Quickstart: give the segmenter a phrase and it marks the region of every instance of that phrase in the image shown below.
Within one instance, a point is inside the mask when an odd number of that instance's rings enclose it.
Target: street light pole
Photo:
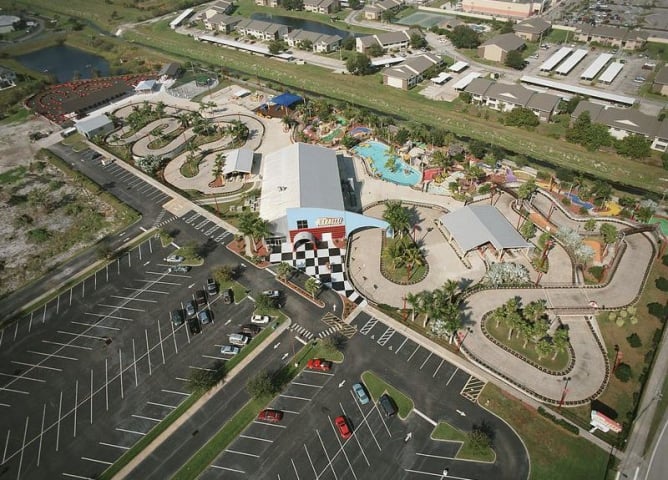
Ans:
[[[568,390],[567,391],[568,384],[571,379],[571,377],[563,377],[563,381],[565,382],[558,408],[560,411],[562,407],[566,397]]]
[[[612,372],[610,372],[614,374],[618,366],[620,358],[620,348],[618,344],[615,344],[614,347],[615,353],[615,357],[613,365]]]

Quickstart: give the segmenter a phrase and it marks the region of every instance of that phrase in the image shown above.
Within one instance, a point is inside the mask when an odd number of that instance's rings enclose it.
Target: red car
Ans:
[[[311,370],[319,370],[325,372],[329,372],[332,366],[332,362],[322,359],[315,358],[308,360],[306,367]]]
[[[278,410],[269,409],[265,409],[260,412],[258,416],[258,420],[264,421],[272,423],[277,423],[281,421],[283,417],[283,412]]]
[[[337,428],[340,434],[343,439],[347,439],[351,437],[352,433],[345,416],[338,416],[334,421]]]

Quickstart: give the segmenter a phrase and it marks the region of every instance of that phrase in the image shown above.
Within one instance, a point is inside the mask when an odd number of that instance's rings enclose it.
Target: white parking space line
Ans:
[[[422,364],[419,369],[420,370],[422,370],[424,366],[428,361],[431,357],[432,355],[432,351],[431,353],[430,351],[428,356]]]
[[[59,448],[60,427],[62,408],[62,390],[60,393],[59,407],[58,410],[57,428],[56,447],[55,449],[57,453]]]
[[[105,392],[105,400],[106,410],[107,412],[109,408],[108,395],[108,387],[109,383],[108,378],[108,360],[109,359],[105,358],[105,386],[104,384]]]
[[[229,471],[238,473],[245,474],[246,472],[241,470],[215,465],[211,464],[210,467],[215,468],[221,470]]]
[[[128,450],[131,448],[129,447],[119,445],[102,442],[97,442],[101,445],[119,449],[124,450]]]
[[[136,357],[135,342],[134,338],[133,337],[132,341],[133,361],[134,375],[135,381],[135,385],[137,388],[138,384],[137,363]]]
[[[437,368],[434,372],[432,376],[432,378],[436,378],[435,377],[440,369],[444,362],[444,359],[442,359]]]
[[[150,417],[140,415],[132,414],[131,416],[135,418],[146,420],[150,421],[159,422],[162,420]]]
[[[20,322],[18,320],[15,324],[16,326],[13,341],[16,341],[17,336]]]
[[[132,430],[123,429],[123,428],[116,427],[115,430],[126,433],[130,433],[140,435],[140,436],[144,436],[147,435],[143,432],[136,431]]]
[[[330,376],[334,376],[334,374],[332,373],[323,372],[319,371],[311,370],[304,370],[300,373],[316,374],[319,375]]]
[[[149,371],[149,376],[153,375],[152,374],[152,369],[150,355],[150,350],[148,336],[147,329],[145,329],[145,336],[147,351],[147,355],[146,355],[148,363]]]
[[[51,344],[60,346],[64,347],[68,347],[86,350],[92,350],[92,347],[88,347],[84,346],[69,344],[67,343],[57,342],[46,340],[42,340],[43,343]],[[50,356],[55,356],[52,354],[50,354]]]
[[[17,476],[17,480],[19,480],[21,476],[21,472],[24,453],[26,440],[27,433],[29,420],[29,417],[26,417],[26,421],[24,430],[23,441],[21,449],[20,458],[18,468]]]
[[[286,413],[299,415],[300,413],[301,412],[293,411],[289,410],[281,409],[282,412]]]
[[[160,320],[158,319],[157,325],[158,329],[160,346],[161,350],[162,358],[162,362],[164,366],[165,363],[165,357],[163,344],[163,340],[161,332],[160,324]]]
[[[300,478],[297,470],[293,459],[291,459],[291,462],[297,478],[297,480],[300,480]]]
[[[154,290],[150,290],[146,289],[147,290],[142,290],[143,293],[151,293],[167,295],[171,293],[167,291]],[[134,291],[138,290],[135,288],[129,287],[125,287],[122,289],[127,290]],[[157,275],[164,275],[164,272],[146,272],[149,273],[153,273]]]
[[[35,378],[23,376],[8,374],[0,372],[0,376],[3,376],[13,378],[20,378],[24,380],[32,381],[41,383],[45,383],[46,381],[47,380]]]
[[[113,295],[110,295],[111,298],[116,298],[124,300],[134,301],[152,303],[157,303],[157,300],[144,299],[138,298],[129,297]]]
[[[395,354],[398,354],[399,352],[403,347],[409,338],[405,337],[403,342],[401,344],[397,349],[395,352]]]
[[[43,404],[43,412],[41,424],[41,428],[39,437],[38,452],[36,465],[39,467],[41,457],[41,453],[42,443],[44,431],[44,424],[46,408],[46,404]]]
[[[33,315],[34,312],[31,312],[30,318],[29,321],[28,329],[28,333],[30,333],[32,325]]]
[[[358,426],[352,434],[352,438],[354,438],[368,466],[370,466],[370,463],[359,440],[357,433],[359,426]],[[348,416],[344,409],[342,404],[339,401],[340,408],[344,415]],[[335,434],[338,433],[335,430]]]
[[[135,308],[122,306],[103,304],[96,304],[97,306],[111,308],[115,310],[118,309],[134,311],[139,312],[144,312],[147,310]]]
[[[5,331],[4,327],[0,332],[0,346],[2,345],[2,341],[4,337],[4,329]]]
[[[352,391],[350,393],[353,397],[355,404],[360,412],[363,418],[363,422],[357,428],[363,424],[368,428],[371,435],[379,450],[379,451],[383,451],[371,427],[368,422],[368,417],[374,412],[374,408],[370,409],[367,414],[364,413],[356,398]]]
[[[388,436],[392,437],[392,436],[380,410],[378,409],[377,404],[374,405],[374,409],[378,414],[378,415],[386,430],[388,434]]]
[[[322,475],[327,468],[329,467],[333,473],[334,477],[338,480],[338,477],[335,470],[334,469],[332,463],[332,459],[331,459],[318,430],[316,430],[316,433],[319,439],[322,448],[325,453],[326,457],[328,461],[328,467],[325,467],[321,473],[321,474],[316,477],[317,478]],[[331,424],[331,418],[330,420],[329,418],[330,422]]]
[[[4,464],[6,460],[6,456],[11,430],[8,429],[7,434],[6,441],[3,453],[2,462],[2,464]]]
[[[60,330],[56,332],[59,333],[67,335],[71,335],[77,337],[88,338],[96,340],[104,341],[107,339],[104,337],[96,336],[79,333]]]
[[[177,407],[175,406],[159,403],[149,401],[147,404],[157,406],[166,408],[170,409],[174,409]]]
[[[273,443],[273,440],[266,439],[258,437],[251,436],[242,434],[240,434],[239,437],[259,441],[270,443]]]
[[[422,452],[416,452],[416,455],[425,457],[434,458],[444,459],[451,460],[455,460],[455,458],[454,457],[442,456],[430,454],[420,453]]]
[[[216,369],[214,369],[203,367],[193,366],[189,366],[190,369],[200,370],[205,371],[212,372],[216,372]]]
[[[44,324],[46,319],[46,315],[47,305],[46,303],[44,306],[42,318],[42,323]]]
[[[90,327],[94,327],[118,331],[120,330],[120,328],[102,325],[98,324],[84,323],[85,322],[70,321],[70,323]]]
[[[77,475],[64,472],[62,472],[62,475],[66,477],[71,478],[83,480],[95,480],[94,478]]]
[[[342,442],[338,432],[334,426],[333,422],[330,417],[330,425],[340,447],[340,451],[344,456],[355,479],[357,479],[357,476],[346,452],[344,446],[348,444],[350,441],[349,439]],[[336,458],[336,457],[338,453],[333,457]]]
[[[295,399],[306,401],[310,402],[311,400],[310,398],[306,398],[302,397],[280,394],[279,396],[281,397]]]
[[[458,368],[457,367],[450,377],[446,383],[446,386],[448,386],[454,377],[457,372],[458,372]]]
[[[185,396],[190,396],[190,393],[181,392],[172,390],[162,389],[161,391],[166,393],[170,393]]]
[[[106,314],[100,314],[88,312],[85,312],[85,315],[93,316],[98,317],[105,319],[110,319],[128,321],[133,322],[134,320],[129,318],[117,316]]]
[[[227,358],[217,356],[209,355],[202,355],[203,358],[205,358],[219,360],[227,361],[229,359]]]
[[[76,380],[75,383],[75,398],[73,412],[73,437],[76,438],[77,430],[77,418],[78,396],[78,380]]]
[[[0,391],[2,391],[20,394],[29,395],[29,392],[24,391],[20,390],[13,389],[8,387],[0,387]]]
[[[90,422],[91,426],[93,423],[93,403],[94,393],[93,374],[93,370],[91,367],[90,376],[90,413],[89,411]]]
[[[27,352],[48,357],[51,357],[60,359],[78,361],[78,358],[61,355],[53,354],[49,354],[42,352],[32,350],[28,350]]]
[[[112,465],[113,462],[104,461],[82,456],[81,459],[84,460],[88,461],[105,465],[110,466],[108,465]]]
[[[11,363],[17,364],[20,365],[27,366],[35,368],[41,368],[53,371],[57,371],[61,372],[63,370],[62,369],[54,367],[50,367],[42,365],[36,364],[32,364],[24,362],[16,361],[12,360]]]
[[[119,349],[119,374],[121,394],[121,399],[124,399],[124,393],[123,376],[122,355],[122,351],[120,347]]]
[[[284,429],[288,428],[286,427],[288,426],[271,423],[263,422],[255,420],[252,422],[259,425],[261,425],[273,427]]]
[[[412,354],[408,357],[407,362],[411,362],[410,361],[413,357],[420,347],[420,345],[418,344]]]
[[[318,478],[318,475],[316,470],[309,453],[307,447],[305,443],[304,445],[304,449],[308,458],[314,474],[316,479]]]
[[[57,298],[56,312],[57,316],[59,312],[59,302],[60,294]]]
[[[449,475],[446,477],[443,476],[442,472],[440,473],[427,472],[418,470],[406,469],[404,469],[405,472],[424,475],[433,476],[438,477],[442,479],[446,478],[450,479],[465,480],[467,480],[461,477],[456,477]]]
[[[226,448],[225,452],[242,455],[257,458],[259,458],[259,455],[249,453],[245,452],[227,449]]]
[[[323,386],[319,385],[315,385],[303,383],[293,381],[292,384],[297,385],[309,387],[318,388],[323,388]]]
[[[175,333],[174,326],[173,322],[170,322],[171,327],[172,331],[172,337],[175,349],[175,353],[178,354],[178,347]]]

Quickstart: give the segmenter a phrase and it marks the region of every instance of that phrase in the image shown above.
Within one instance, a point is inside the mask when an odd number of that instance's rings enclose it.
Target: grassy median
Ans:
[[[362,375],[362,379],[373,399],[376,401],[386,392],[395,402],[398,408],[400,418],[405,419],[410,413],[413,410],[414,406],[412,399],[382,379],[371,371],[365,371]]]
[[[457,442],[462,444],[455,457],[458,459],[469,460],[481,462],[494,462],[496,455],[492,448],[487,447],[483,448],[476,447],[470,440],[467,434],[445,422],[441,421],[434,429],[430,437],[435,440]]]

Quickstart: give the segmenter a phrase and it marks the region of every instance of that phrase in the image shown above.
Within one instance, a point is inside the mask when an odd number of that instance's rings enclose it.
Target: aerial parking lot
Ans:
[[[527,478],[529,470],[527,453],[519,437],[502,421],[477,405],[476,401],[485,383],[395,331],[377,319],[361,312],[353,322],[359,333],[348,340],[344,350],[345,360],[328,371],[304,370],[267,407],[283,413],[282,419],[274,423],[256,419],[210,465],[200,478],[241,478],[312,479],[422,478],[441,477],[446,470],[450,478],[471,479],[481,478],[515,479]],[[493,433],[495,458],[491,463],[457,459],[461,443],[431,439],[434,428],[441,420],[463,431],[470,431],[472,425],[487,424]],[[352,389],[352,385],[361,381],[364,371],[372,371],[388,383],[411,397],[415,409],[406,417],[388,416],[375,398],[363,405]],[[344,416],[352,434],[345,439],[334,422],[338,416]]]
[[[207,310],[212,321],[200,326],[201,334],[191,330],[187,322],[176,324],[170,321],[170,312],[183,307],[199,289],[205,289],[211,266],[194,267],[185,273],[170,273],[166,258],[175,247],[163,248],[158,240],[150,238],[98,270],[0,332],[0,409],[3,413],[2,444],[4,471],[17,478],[95,478],[189,396],[188,380],[192,371],[213,369],[230,358],[220,354],[221,347],[251,316],[255,304],[244,298],[237,304],[225,305],[220,294],[207,295],[199,310]]]

